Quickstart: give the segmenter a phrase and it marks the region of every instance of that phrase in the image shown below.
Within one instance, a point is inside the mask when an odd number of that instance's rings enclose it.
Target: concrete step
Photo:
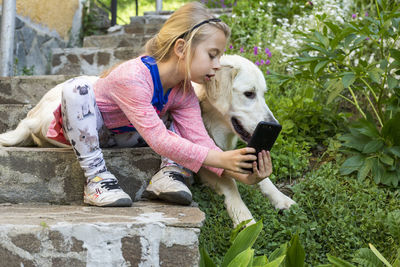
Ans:
[[[142,35],[128,34],[124,34],[112,35],[108,34],[106,35],[96,35],[85,37],[83,43],[83,47],[111,48],[125,47],[129,47],[135,50],[140,50],[153,35]]]
[[[84,206],[25,205],[0,205],[0,266],[38,266],[42,267],[59,266],[103,266],[107,267],[120,266],[163,266],[167,267],[186,266],[198,266],[199,261],[198,246],[198,237],[202,223],[206,217],[197,207],[176,206],[153,202],[135,202],[132,208],[104,208]]]
[[[34,106],[30,104],[0,104],[0,134],[5,132],[11,130],[15,129],[18,124],[22,119],[26,117],[27,112]]]
[[[78,75],[100,75],[105,70],[120,62],[137,57],[142,52],[140,48],[125,47],[119,48],[105,48],[101,49],[92,47],[87,47],[85,48],[72,48],[64,49],[58,48],[53,50],[51,66],[51,74]]]
[[[47,91],[52,88],[68,79],[72,77],[71,75],[46,75],[44,76],[24,76],[4,77],[0,77],[0,104],[36,104]]]
[[[66,148],[8,147],[0,148],[0,203],[10,202],[11,203],[23,203],[36,202],[60,204],[81,204],[83,201],[83,189],[85,178],[72,149]],[[160,157],[148,147],[143,148],[103,149],[103,153],[108,169],[117,177],[122,188],[135,200],[140,200],[141,196],[151,177],[159,170],[160,162]]]

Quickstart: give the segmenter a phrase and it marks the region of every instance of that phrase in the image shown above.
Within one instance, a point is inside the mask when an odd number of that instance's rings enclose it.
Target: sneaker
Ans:
[[[129,207],[132,205],[132,201],[129,195],[122,190],[118,183],[118,181],[115,176],[108,172],[99,174],[90,180],[84,188],[84,202],[90,205],[106,207]]]
[[[166,166],[161,169],[153,176],[148,186],[144,192],[143,196],[150,199],[161,199],[173,203],[184,205],[190,205],[192,201],[192,195],[189,189],[186,185],[185,182],[189,179],[191,175],[181,168],[176,166]]]

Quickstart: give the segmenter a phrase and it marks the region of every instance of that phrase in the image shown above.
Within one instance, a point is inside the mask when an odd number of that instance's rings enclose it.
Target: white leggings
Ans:
[[[63,122],[63,127],[64,135],[70,142],[87,179],[91,179],[99,173],[107,171],[101,148],[116,147],[142,147],[147,145],[137,131],[118,134],[113,133],[105,127],[101,113],[96,103],[92,82],[84,77],[77,77],[66,82],[62,91],[62,100],[61,107]],[[163,156],[161,167],[168,165],[176,164]],[[169,126],[169,129],[173,131],[173,125],[166,115],[163,119],[164,123]]]

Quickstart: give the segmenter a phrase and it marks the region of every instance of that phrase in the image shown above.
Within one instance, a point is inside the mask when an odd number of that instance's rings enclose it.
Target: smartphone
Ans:
[[[252,147],[256,149],[256,155],[263,150],[268,151],[270,151],[272,148],[282,128],[282,127],[279,123],[261,121],[257,126],[253,134],[249,143],[248,142],[248,147]],[[252,171],[252,169],[246,169],[244,170]],[[258,159],[257,161],[256,160],[258,166]]]

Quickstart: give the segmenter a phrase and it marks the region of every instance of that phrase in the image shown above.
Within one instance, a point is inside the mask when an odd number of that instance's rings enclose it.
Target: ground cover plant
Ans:
[[[399,141],[400,126],[399,99],[399,32],[400,10],[396,1],[327,1],[237,1],[233,6],[233,15],[222,18],[232,27],[232,38],[226,50],[227,54],[239,54],[248,58],[258,65],[265,75],[269,89],[266,98],[267,103],[283,126],[283,130],[272,151],[274,173],[270,178],[299,204],[287,211],[280,212],[273,209],[266,199],[253,187],[239,185],[239,191],[256,220],[263,222],[263,227],[253,246],[255,256],[268,255],[287,242],[297,233],[305,252],[305,262],[311,266],[330,264],[326,266],[385,266],[387,262],[397,267],[400,244]],[[207,218],[200,235],[200,243],[216,265],[223,264],[224,255],[230,246],[231,222],[223,206],[223,199],[205,186],[199,184],[192,187],[194,198],[205,213]],[[380,260],[377,253],[386,259],[386,263]]]

